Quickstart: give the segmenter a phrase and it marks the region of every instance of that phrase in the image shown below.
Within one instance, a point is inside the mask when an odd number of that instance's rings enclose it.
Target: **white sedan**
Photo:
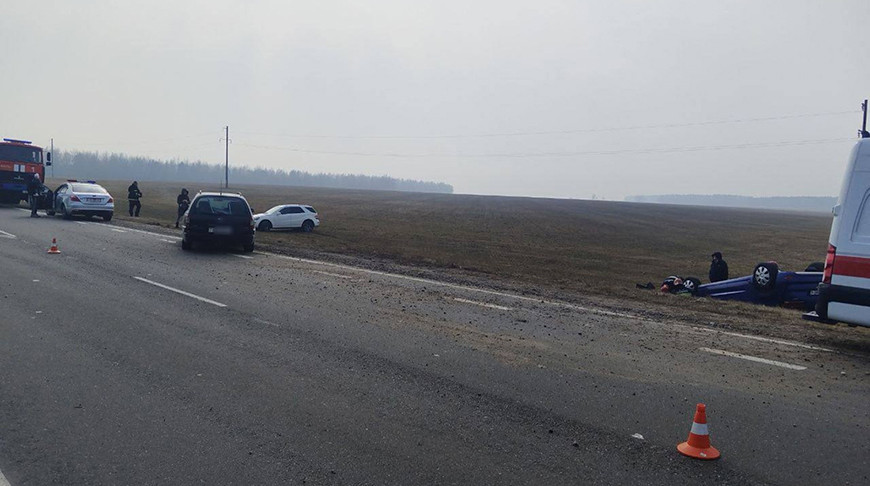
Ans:
[[[69,180],[54,191],[54,201],[52,207],[48,212],[49,216],[59,212],[65,218],[69,218],[75,215],[83,215],[87,217],[97,216],[108,222],[112,219],[114,208],[114,200],[107,190],[94,181],[85,181]]]
[[[273,229],[299,229],[305,232],[311,232],[316,227],[320,225],[319,215],[312,206],[300,204],[286,204],[274,207],[263,213],[253,215],[257,230],[262,231],[269,231]]]

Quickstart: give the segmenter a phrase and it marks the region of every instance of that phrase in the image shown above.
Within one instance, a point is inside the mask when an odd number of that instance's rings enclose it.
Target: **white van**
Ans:
[[[819,287],[819,297],[816,307],[818,318],[866,326],[870,326],[870,138],[864,138],[857,143],[852,151],[837,205],[833,209],[834,215],[822,282]]]

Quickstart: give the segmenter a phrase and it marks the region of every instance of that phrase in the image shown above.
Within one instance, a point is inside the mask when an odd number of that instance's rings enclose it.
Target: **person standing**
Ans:
[[[128,191],[129,213],[131,217],[138,217],[141,209],[141,204],[139,200],[142,196],[142,193],[139,189],[137,181],[133,181],[131,185],[128,187]]]
[[[31,218],[39,218],[37,211],[43,187],[39,174],[35,173],[30,181],[29,180],[28,187],[29,202],[31,209]]]
[[[728,268],[727,264],[722,257],[722,253],[717,251],[712,254],[712,260],[709,272],[709,279],[711,283],[726,280],[728,280],[729,276]]]
[[[179,228],[179,222],[189,207],[190,203],[188,192],[187,188],[182,188],[181,193],[177,197],[177,201],[178,209],[177,218],[175,224],[175,228]]]

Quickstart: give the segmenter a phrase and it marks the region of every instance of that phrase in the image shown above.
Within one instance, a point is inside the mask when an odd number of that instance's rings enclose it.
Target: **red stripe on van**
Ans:
[[[870,278],[870,258],[846,256],[838,256],[835,257],[833,268],[833,273],[836,275],[866,278]]]

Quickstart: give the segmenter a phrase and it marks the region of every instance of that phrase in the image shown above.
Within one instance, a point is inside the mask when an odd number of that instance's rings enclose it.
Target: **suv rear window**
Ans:
[[[312,213],[317,213],[317,212],[313,207],[309,206],[305,206],[305,209]]]
[[[250,216],[251,212],[246,202],[242,198],[227,196],[201,196],[195,200],[190,210],[190,214],[210,214],[240,216]]]

